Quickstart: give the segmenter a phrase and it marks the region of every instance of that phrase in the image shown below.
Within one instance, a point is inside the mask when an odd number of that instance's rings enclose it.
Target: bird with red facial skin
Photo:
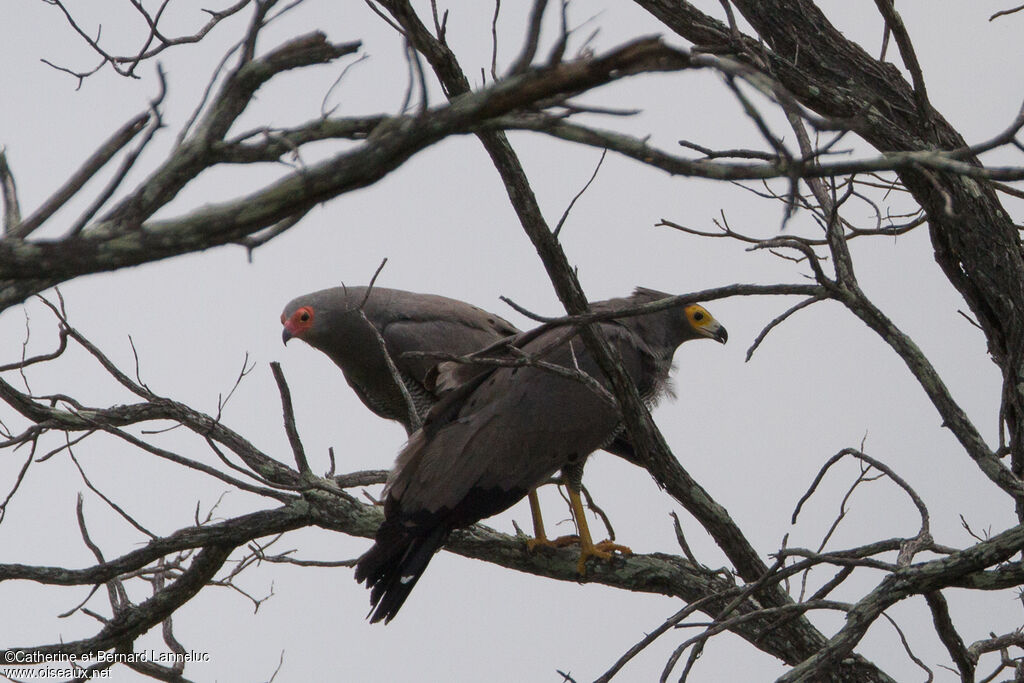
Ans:
[[[298,297],[286,305],[281,317],[284,342],[296,338],[323,352],[340,368],[349,384],[363,403],[378,416],[400,422],[409,434],[437,401],[442,390],[431,381],[432,371],[439,362],[437,358],[410,356],[409,352],[442,353],[460,356],[472,353],[519,332],[517,328],[498,316],[465,302],[441,296],[379,287],[334,287]],[[415,406],[415,419],[411,416],[406,393]],[[396,374],[404,382],[405,394],[396,381]]]

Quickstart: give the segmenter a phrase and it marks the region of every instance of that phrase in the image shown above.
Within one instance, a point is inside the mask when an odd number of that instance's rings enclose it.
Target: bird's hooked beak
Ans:
[[[728,337],[728,333],[724,326],[716,322],[701,331],[710,338],[715,340],[723,344],[727,343]]]
[[[286,345],[289,340],[294,337],[294,333],[290,327],[290,321],[283,312],[281,318],[281,322],[284,328],[282,332],[282,342]]]

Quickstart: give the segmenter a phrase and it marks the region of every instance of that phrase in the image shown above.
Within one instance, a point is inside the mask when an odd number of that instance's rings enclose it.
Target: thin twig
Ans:
[[[596,178],[607,154],[607,150],[603,150],[596,166],[591,176],[580,191],[575,195],[566,208],[556,225],[553,235],[557,238],[574,205],[584,194]]]
[[[282,405],[284,424],[291,448],[300,474],[305,478],[314,476],[311,470],[302,445],[295,422],[294,411],[292,405],[290,391],[279,363],[275,361],[270,363],[271,370],[278,388]]]

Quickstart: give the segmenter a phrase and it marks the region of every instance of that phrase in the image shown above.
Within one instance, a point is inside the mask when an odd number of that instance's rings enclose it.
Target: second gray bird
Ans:
[[[385,486],[385,519],[375,537],[375,544],[358,562],[355,577],[371,589],[372,621],[389,621],[396,615],[437,549],[443,545],[451,531],[505,510],[558,471],[579,467],[589,454],[612,443],[621,430],[621,417],[614,403],[582,381],[539,367],[502,367],[483,373],[451,392],[432,411],[423,428],[414,434],[400,454]],[[727,332],[701,305],[692,305],[598,323],[603,333],[620,354],[624,367],[650,406],[668,389],[668,377],[676,347],[687,340],[705,338],[726,342]],[[608,383],[573,327],[548,329],[521,348],[525,355],[586,375],[607,388]],[[669,295],[639,287],[632,296],[592,304],[593,311],[618,310],[657,300]],[[581,533],[581,568],[588,555],[605,556],[583,537],[583,520],[578,488],[568,486]]]

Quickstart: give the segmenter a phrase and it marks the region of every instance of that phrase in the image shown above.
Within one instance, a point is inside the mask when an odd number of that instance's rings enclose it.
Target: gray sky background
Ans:
[[[341,283],[364,284],[387,256],[379,285],[460,297],[525,327],[531,324],[497,300],[501,294],[542,315],[561,311],[537,255],[519,227],[497,175],[475,137],[448,140],[417,156],[380,183],[317,208],[289,233],[255,252],[251,265],[240,246],[77,280],[62,287],[72,323],[126,369],[133,365],[129,334],[138,350],[141,376],[153,390],[213,414],[248,354],[254,368],[224,410],[224,422],[285,462],[291,461],[268,361],[281,360],[292,390],[300,432],[315,471],[327,471],[327,448],[335,447],[340,471],[388,467],[404,441],[404,431],[365,410],[327,358],[298,342],[281,347],[279,312],[292,296]],[[725,300],[708,306],[730,332],[729,345],[687,343],[676,356],[676,400],[661,405],[654,414],[679,460],[732,515],[765,556],[781,545],[815,547],[858,468],[850,462],[836,469],[793,527],[792,508],[825,460],[843,447],[860,446],[908,480],[929,504],[938,543],[968,544],[959,514],[977,531],[1010,527],[1014,511],[964,455],[902,363],[877,336],[835,304],[818,304],[775,330],[748,364],[743,355],[762,327],[796,300],[773,297]],[[556,668],[590,681],[682,605],[675,600],[541,579],[443,553],[436,557],[399,617],[386,628],[367,624],[368,594],[346,569],[253,568],[238,581],[255,596],[275,595],[258,608],[231,589],[209,589],[175,614],[175,632],[186,648],[211,652],[211,663],[188,666],[186,676],[203,681],[267,680],[284,656],[278,679],[559,681]],[[611,155],[563,228],[563,243],[591,300],[621,295],[640,284],[677,294],[737,282],[803,282],[806,268],[727,240],[700,239],[653,225],[663,218],[706,230],[723,209],[733,229],[763,238],[779,232],[783,209],[736,186],[667,176]],[[25,1],[0,24],[5,68],[0,73],[0,138],[16,175],[24,212],[29,213],[118,126],[144,107],[157,90],[152,63],[132,82],[104,70],[75,90],[75,80],[39,62],[40,57],[81,70],[96,63],[52,6]],[[924,227],[898,239],[855,240],[851,246],[863,288],[922,348],[987,439],[997,440],[999,379],[980,334],[956,312],[966,307],[936,267]],[[936,107],[972,142],[989,139],[1012,121],[1021,102],[1022,14],[987,22],[1005,3],[900,3]],[[92,538],[113,558],[145,540],[88,491],[66,454],[35,465],[0,527],[0,562],[86,566],[94,562],[75,524],[75,495],[82,490]],[[582,97],[586,103],[644,110],[636,118],[597,121],[672,148],[680,137],[711,147],[763,147],[757,132],[714,73],[641,77]],[[264,31],[262,50],[317,28],[335,42],[362,39],[368,60],[354,67],[327,100],[342,116],[396,111],[406,88],[400,38],[361,3],[309,1]],[[210,510],[226,486],[97,435],[74,449],[92,482],[156,533],[169,533]],[[669,512],[678,511],[695,554],[712,568],[726,563],[712,541],[644,472],[608,455],[594,457],[584,482],[613,521],[619,540],[640,552],[677,551]],[[84,599],[86,590],[0,582],[0,647],[80,639],[98,628],[88,616],[55,617]],[[237,38],[249,15],[220,25],[202,44],[171,50],[161,60],[168,74],[166,123],[128,184],[130,188],[165,155],[226,47]],[[511,137],[552,225],[589,177],[601,154],[537,136],[516,134]],[[263,90],[235,130],[298,123],[318,116],[324,94],[347,62],[280,77]],[[880,481],[858,490],[832,547],[917,533],[913,505],[892,484]],[[629,38],[666,31],[629,3],[579,2],[569,9],[577,41],[600,27],[592,46],[600,53]],[[130,400],[84,353],[29,373],[35,393],[64,392],[95,406]],[[713,639],[694,672],[696,680],[771,680],[783,670],[775,661],[731,635]],[[968,643],[1020,625],[1020,603],[1008,592],[947,596]],[[288,170],[270,165],[209,172],[174,201],[166,216],[244,194]],[[489,65],[491,3],[453,2],[448,35],[469,74]],[[53,348],[57,328],[44,306],[33,301],[0,314],[0,364],[17,358],[30,320],[29,354]],[[362,553],[369,543],[323,530],[290,534],[275,546],[307,559],[346,559]],[[934,667],[948,662],[922,600],[910,600],[889,611],[907,633],[916,654]],[[843,31],[877,55],[883,24],[870,3],[820,2]],[[881,619],[857,649],[899,680],[924,679]],[[84,26],[103,25],[103,39],[137,41],[141,29],[118,1],[75,7]],[[622,681],[655,680],[672,648],[691,632],[670,633],[625,668]],[[523,33],[523,3],[502,3],[498,69],[515,57]],[[187,32],[203,21],[199,2],[174,2],[167,30]],[[213,514],[223,518],[268,506],[248,494],[228,493]],[[204,444],[174,431],[152,439],[209,462]],[[530,522],[523,502],[487,523],[505,531]],[[0,496],[23,464],[9,455],[0,461]],[[568,515],[553,489],[543,497],[550,525]],[[79,201],[51,223],[58,236],[85,206]],[[882,578],[878,574],[835,597],[856,600]],[[872,209],[861,204],[845,217],[872,226]],[[807,235],[817,228],[800,214],[788,230]],[[839,615],[814,617],[827,634],[842,624]],[[4,406],[0,420],[21,424]],[[137,646],[160,646],[152,634]],[[89,603],[104,613],[105,597]],[[134,680],[121,668],[114,679]],[[719,16],[717,1],[703,8]]]

